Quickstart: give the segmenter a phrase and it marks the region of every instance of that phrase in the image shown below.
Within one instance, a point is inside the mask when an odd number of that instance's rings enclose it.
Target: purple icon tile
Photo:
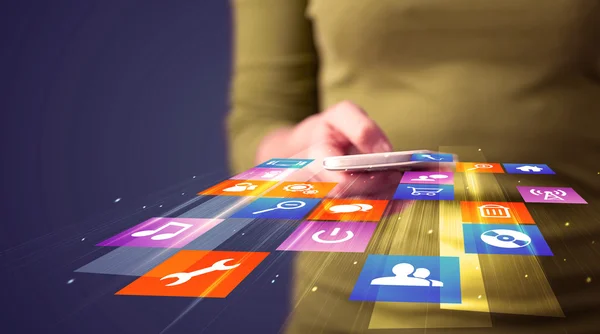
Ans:
[[[98,246],[115,246],[138,247],[167,248],[181,248],[223,221],[223,219],[172,218],[162,218],[152,218],[110,238],[98,244]]]
[[[249,180],[263,180],[267,181],[272,180],[277,181],[285,179],[285,177],[291,174],[295,169],[283,168],[252,168],[244,172],[234,176],[230,179]]]
[[[449,172],[412,172],[408,171],[404,173],[404,174],[400,182],[404,184],[447,184],[452,185],[454,180],[453,173]]]
[[[276,250],[285,251],[312,251],[335,252],[364,252],[376,228],[377,223],[357,222],[337,222],[315,221],[304,221]]]
[[[587,204],[587,202],[571,188],[565,187],[548,187],[526,186],[517,186],[517,188],[526,203],[557,203],[580,204]]]

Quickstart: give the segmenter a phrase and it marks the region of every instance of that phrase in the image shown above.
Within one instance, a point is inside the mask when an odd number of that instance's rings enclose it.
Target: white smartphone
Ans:
[[[328,170],[335,171],[370,171],[391,169],[398,170],[423,169],[439,166],[440,163],[448,164],[452,164],[456,161],[456,157],[452,154],[452,161],[436,158],[435,154],[441,153],[427,150],[415,150],[413,151],[404,151],[381,153],[363,154],[327,157],[323,161],[323,167]],[[414,153],[421,154],[422,161],[410,161]]]

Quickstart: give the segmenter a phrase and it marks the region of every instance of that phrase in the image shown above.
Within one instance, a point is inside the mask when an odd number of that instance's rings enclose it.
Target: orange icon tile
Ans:
[[[461,202],[462,222],[479,223],[495,223],[518,224],[535,224],[535,223],[524,203],[516,202]]]
[[[263,196],[264,197],[291,198],[323,198],[338,184],[333,182],[282,182]]]
[[[500,163],[477,162],[457,162],[456,165],[456,172],[477,173],[505,173]]]
[[[256,196],[261,195],[277,183],[278,182],[268,181],[244,180],[227,180],[198,193],[198,195],[215,195],[238,196]]]
[[[388,202],[387,200],[372,200],[350,199],[324,199],[316,209],[309,215],[308,220],[324,220],[347,221],[380,221]]]
[[[224,298],[253,270],[265,259],[269,252],[233,252],[182,250],[116,293],[118,295],[170,296]]]

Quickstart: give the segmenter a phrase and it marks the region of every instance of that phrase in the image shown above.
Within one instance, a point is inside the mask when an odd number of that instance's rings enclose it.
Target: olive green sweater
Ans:
[[[231,170],[236,173],[251,168],[259,141],[269,132],[281,126],[293,125],[306,117],[340,101],[349,99],[363,107],[388,135],[396,150],[453,148],[466,151],[461,159],[502,162],[548,163],[556,170],[558,176],[531,181],[538,184],[570,186],[585,194],[589,204],[568,211],[572,206],[553,207],[537,214],[551,219],[558,216],[544,235],[552,248],[566,247],[553,257],[542,260],[541,277],[548,276],[548,290],[540,291],[535,298],[522,291],[523,285],[512,286],[508,281],[498,288],[496,299],[485,301],[486,305],[439,313],[417,305],[395,311],[395,303],[379,303],[359,310],[347,300],[357,273],[342,278],[338,273],[348,269],[354,258],[350,255],[299,255],[293,305],[297,310],[290,319],[287,331],[300,333],[325,332],[361,332],[369,326],[399,328],[399,324],[380,325],[385,317],[422,319],[429,314],[428,326],[405,323],[406,327],[483,327],[470,331],[457,329],[451,333],[521,333],[534,328],[543,333],[579,333],[599,322],[591,316],[600,303],[590,300],[589,295],[598,297],[600,278],[600,200],[600,0],[233,0],[235,42],[230,114],[228,118]],[[314,283],[314,263],[324,261],[333,272],[323,276],[324,298],[310,301],[307,294]],[[409,250],[416,255],[438,255],[442,251],[436,247],[423,251]],[[580,227],[565,231],[561,229],[566,219],[577,220]],[[515,189],[515,185],[491,180],[491,187]],[[563,311],[565,319],[548,321],[533,316],[560,316]],[[372,246],[370,252],[391,253],[390,248]],[[501,295],[520,290],[513,299],[505,301]],[[336,318],[328,308],[348,311]],[[336,257],[345,264],[339,268],[330,262]],[[476,154],[465,147],[481,148]],[[564,268],[566,261],[580,261]],[[562,308],[557,311],[554,294]],[[507,316],[511,313],[529,316]]]

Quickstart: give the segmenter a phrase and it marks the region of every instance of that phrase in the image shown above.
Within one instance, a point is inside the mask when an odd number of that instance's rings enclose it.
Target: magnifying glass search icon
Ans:
[[[467,171],[479,169],[490,169],[494,167],[493,165],[489,164],[475,164],[473,168],[467,169]]]
[[[254,214],[258,214],[271,211],[278,209],[288,210],[291,209],[297,209],[305,206],[306,204],[305,202],[301,201],[283,201],[285,202],[278,203],[276,207],[258,211],[251,213]]]

